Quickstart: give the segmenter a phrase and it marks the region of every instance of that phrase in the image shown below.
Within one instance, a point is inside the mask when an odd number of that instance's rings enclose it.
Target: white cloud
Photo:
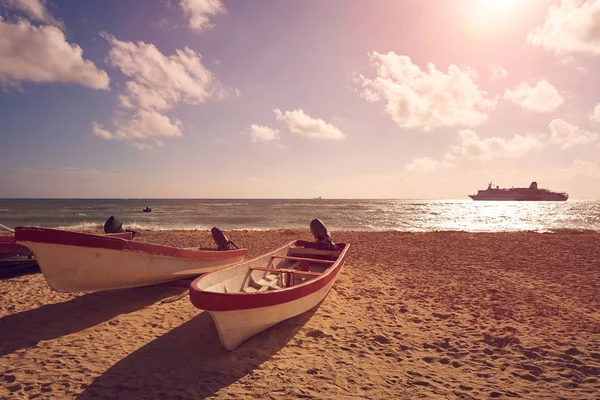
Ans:
[[[255,124],[252,124],[250,128],[253,142],[262,141],[278,140],[280,137],[279,130],[268,127]]]
[[[113,139],[116,137],[112,133],[104,129],[103,129],[101,125],[95,122],[94,122],[92,127],[94,134],[108,140]]]
[[[34,27],[30,22],[22,20],[14,24],[6,22],[0,16],[0,83],[11,86],[16,86],[20,81],[77,83],[95,89],[109,89],[109,78],[105,71],[97,69],[93,62],[83,59],[82,50],[79,46],[68,43],[62,31],[54,26],[46,26]]]
[[[524,109],[539,112],[550,112],[555,110],[565,101],[557,89],[545,80],[540,80],[533,88],[529,83],[523,82],[513,89],[508,89],[505,91],[504,98],[510,100]]]
[[[163,137],[178,137],[182,136],[181,127],[182,123],[176,119],[172,121],[166,116],[162,115],[155,111],[151,110],[139,110],[129,118],[117,119],[113,121],[117,130],[113,133],[105,129],[99,124],[94,121],[93,128],[94,134],[105,139],[128,141],[136,140],[138,144],[133,144],[140,149],[141,144],[140,140],[149,139],[155,139]],[[160,146],[162,142],[159,140],[154,143]]]
[[[504,78],[508,75],[508,71],[502,67],[498,65],[494,64],[490,64],[489,71],[492,76],[492,81],[496,81]]]
[[[63,24],[55,19],[48,11],[46,8],[46,0],[6,0],[5,3],[8,8],[13,9],[17,9],[25,13],[31,20],[57,26],[64,29]]]
[[[112,65],[119,68],[122,72],[133,80],[126,83],[126,92],[120,96],[122,107],[131,108],[139,107],[144,109],[165,110],[171,108],[179,103],[184,103],[196,105],[202,103],[210,98],[223,96],[222,85],[202,63],[200,54],[186,47],[182,50],[176,50],[175,54],[170,56],[163,55],[154,45],[141,42],[136,43],[121,41],[106,33],[101,34],[110,44],[109,60]]]
[[[143,151],[143,150],[147,150],[152,149],[152,146],[144,143],[134,142],[132,142],[131,145],[136,148]]]
[[[597,122],[600,122],[600,102],[594,109],[594,110],[590,115],[590,119]]]
[[[550,134],[550,142],[559,145],[564,149],[580,144],[585,144],[593,142],[598,138],[598,134],[589,132],[581,129],[577,125],[572,125],[560,119],[555,119],[549,124]]]
[[[500,158],[516,158],[521,157],[533,150],[544,147],[541,135],[533,134],[521,135],[515,134],[512,138],[508,139],[499,137],[485,138],[481,138],[472,130],[461,130],[459,133],[459,145],[451,147],[450,157],[463,158],[482,161],[488,161]]]
[[[398,125],[404,128],[419,128],[426,130],[446,126],[477,126],[487,121],[488,114],[495,106],[495,100],[488,98],[487,92],[480,90],[474,81],[478,72],[469,68],[462,69],[455,65],[449,65],[447,74],[436,69],[433,63],[428,64],[427,70],[423,71],[406,56],[400,56],[393,52],[385,54],[374,52],[370,55],[371,63],[376,69],[377,76],[373,79],[360,75],[356,81],[362,85],[362,96],[372,103],[383,99],[386,103],[385,110]]]
[[[200,54],[186,47],[182,50],[177,50],[172,56],[165,56],[153,44],[120,41],[110,34],[101,33],[111,46],[109,53],[109,60],[112,65],[119,68],[125,75],[132,79],[125,84],[125,91],[119,95],[120,107],[131,111],[125,113],[121,111],[113,121],[115,132],[111,132],[94,122],[93,130],[96,135],[106,139],[127,140],[135,147],[142,150],[156,146],[161,147],[165,144],[157,138],[182,136],[182,125],[180,121],[171,119],[159,112],[171,109],[181,103],[196,105],[200,104],[211,98],[219,98],[224,96],[222,85],[202,63]],[[144,143],[140,140],[148,140],[154,144]]]
[[[577,52],[584,53],[600,54],[600,0],[562,0],[561,4],[550,6],[544,26],[538,27],[528,34],[527,38],[528,42],[536,46],[540,46],[557,54],[561,54]]]
[[[180,0],[180,6],[185,14],[189,19],[189,27],[196,32],[202,32],[215,26],[209,22],[209,18],[216,15],[225,13],[226,9],[220,0]]]
[[[337,140],[342,139],[346,136],[336,127],[327,123],[321,119],[315,119],[305,114],[302,109],[291,111],[287,111],[283,114],[280,109],[275,109],[274,111],[277,120],[283,121],[289,130],[293,133],[312,139],[332,139]]]
[[[580,73],[584,73],[588,71],[587,70],[586,68],[582,66],[577,64],[575,57],[571,56],[565,56],[561,58],[559,62],[563,65],[568,66],[572,68],[576,71]]]

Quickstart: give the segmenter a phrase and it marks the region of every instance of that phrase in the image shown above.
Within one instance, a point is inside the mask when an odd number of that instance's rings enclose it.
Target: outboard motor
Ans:
[[[136,231],[127,229],[127,230],[123,229],[122,224],[123,226],[122,222],[112,215],[105,223],[104,226],[104,232],[107,234],[114,233],[131,232],[133,237],[137,233]]]
[[[222,231],[215,227],[214,226],[211,230],[212,237],[218,247],[218,250],[232,250],[231,246],[236,247],[234,248],[238,249],[238,246],[233,242],[229,240],[228,239]]]
[[[333,242],[328,230],[322,222],[318,219],[313,219],[310,223],[310,229],[317,243],[317,247],[320,249],[335,250],[341,250]]]
[[[113,233],[121,233],[125,231],[122,227],[122,222],[112,215],[105,223],[104,226],[104,231],[106,234]]]

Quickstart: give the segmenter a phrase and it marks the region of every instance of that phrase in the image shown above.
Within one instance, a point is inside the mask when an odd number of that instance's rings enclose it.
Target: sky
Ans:
[[[502,187],[528,187],[533,180],[542,188],[568,192],[571,199],[599,199],[600,191],[600,0],[305,0],[301,1],[153,0],[0,0],[0,198],[352,198],[463,199],[492,182]]]

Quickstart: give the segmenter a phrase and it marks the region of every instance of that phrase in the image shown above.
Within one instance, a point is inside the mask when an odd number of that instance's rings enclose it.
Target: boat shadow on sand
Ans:
[[[152,398],[204,398],[212,395],[249,374],[275,354],[291,340],[319,308],[320,304],[308,311],[274,326],[253,337],[233,351],[227,351],[220,343],[216,329],[208,312],[203,312],[187,322],[158,338],[121,360],[96,379],[76,398],[85,400],[106,397],[118,392],[123,398],[144,398],[150,394]]]
[[[49,340],[77,332],[109,320],[121,314],[129,313],[140,309],[152,304],[161,299],[182,293],[184,289],[161,286],[97,292],[86,294],[64,302],[46,305],[30,310],[6,316],[0,319],[0,356],[11,353],[19,349],[26,348],[36,345],[40,340]]]

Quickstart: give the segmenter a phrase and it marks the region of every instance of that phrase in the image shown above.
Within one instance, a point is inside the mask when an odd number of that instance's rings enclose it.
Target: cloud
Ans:
[[[186,47],[182,50],[176,50],[175,54],[168,56],[163,55],[153,44],[120,41],[110,34],[102,33],[101,35],[110,43],[109,61],[112,65],[119,68],[124,74],[133,79],[126,83],[126,92],[120,96],[122,106],[126,108],[134,108],[139,107],[143,109],[167,110],[179,103],[185,103],[195,105],[200,104],[211,98],[222,97],[224,93],[221,84],[202,63],[200,54]]]
[[[550,134],[530,133],[523,135],[516,134],[510,138],[493,137],[489,138],[480,138],[475,131],[469,129],[459,130],[458,135],[458,144],[451,146],[447,154],[440,160],[429,157],[414,158],[409,164],[405,165],[405,170],[412,172],[429,173],[444,168],[454,167],[459,160],[463,159],[479,161],[489,161],[497,159],[516,158],[522,157],[534,150],[541,149],[550,144],[560,146],[564,149],[580,144],[590,143],[598,139],[598,134],[585,131],[560,119],[555,119],[549,125]],[[584,161],[582,165],[588,165]]]
[[[360,74],[356,82],[362,86],[362,97],[371,102],[382,100],[386,102],[385,111],[401,128],[419,128],[425,130],[447,126],[477,126],[487,121],[488,114],[495,106],[495,100],[487,98],[487,92],[480,90],[474,81],[478,75],[475,70],[468,68],[462,69],[455,65],[449,65],[447,74],[436,69],[433,63],[428,64],[426,71],[422,71],[409,57],[391,52],[384,54],[374,52],[369,55],[372,64],[376,69],[376,77],[370,79]]]
[[[559,145],[564,149],[580,144],[585,144],[593,142],[598,138],[598,134],[589,132],[581,129],[577,125],[572,125],[560,119],[555,119],[549,124],[550,134],[550,143]]]
[[[21,11],[27,15],[30,20],[40,22],[59,27],[64,30],[64,26],[62,22],[56,20],[46,9],[45,0],[6,0],[5,3],[9,9],[16,9]]]
[[[143,151],[143,150],[147,150],[152,149],[152,146],[147,144],[136,142],[132,142],[131,145],[136,148]]]
[[[580,73],[586,73],[587,69],[586,68],[582,66],[577,64],[575,57],[571,56],[565,56],[560,59],[560,64],[571,67],[572,68],[576,71]]]
[[[185,16],[189,18],[189,26],[193,31],[202,32],[215,26],[209,22],[209,17],[225,13],[226,9],[220,0],[180,0],[179,4],[183,11]]]
[[[120,69],[122,73],[132,79],[125,83],[125,91],[119,95],[120,105],[122,109],[112,121],[115,127],[114,133],[104,129],[99,123],[94,123],[93,130],[96,135],[105,139],[129,141],[135,147],[142,150],[157,146],[161,147],[165,144],[156,138],[175,137],[182,137],[182,123],[177,120],[172,120],[161,112],[168,110],[181,103],[194,105],[198,105],[212,98],[220,98],[225,95],[221,84],[202,63],[200,54],[186,47],[182,50],[176,50],[174,55],[165,56],[153,44],[120,41],[110,34],[101,33],[111,46],[108,58],[111,65]],[[150,140],[153,144],[143,143],[142,140]]]
[[[68,43],[62,31],[54,26],[46,26],[34,27],[30,22],[22,20],[14,24],[6,22],[0,16],[0,83],[10,86],[18,86],[20,81],[76,83],[95,89],[109,89],[109,78],[105,71],[97,69],[93,62],[83,59],[82,55],[83,51],[79,46]]]
[[[288,129],[293,133],[312,139],[331,139],[336,140],[343,139],[345,136],[338,128],[320,119],[314,119],[304,113],[302,109],[291,111],[287,111],[283,114],[280,109],[275,109],[274,111],[277,120],[283,121]]]
[[[481,138],[472,130],[459,130],[459,144],[451,147],[450,154],[446,157],[453,158],[463,158],[481,161],[488,161],[500,158],[516,158],[521,157],[533,150],[544,147],[543,139],[542,135],[534,134],[520,135],[516,134],[511,138],[508,139],[499,137]]]
[[[533,87],[528,83],[523,82],[513,89],[508,89],[505,91],[504,98],[510,100],[524,109],[543,113],[556,110],[564,101],[557,89],[545,80],[541,80]]]
[[[556,54],[575,53],[583,53],[600,54],[600,0],[563,0],[559,5],[551,5],[543,26],[538,27],[527,35],[527,41],[535,46],[540,46]]]
[[[280,137],[279,130],[268,127],[255,124],[252,124],[250,128],[253,142],[261,141],[265,141],[278,140]]]
[[[593,112],[590,115],[590,119],[593,121],[600,122],[600,103],[594,108]]]
[[[105,129],[99,124],[94,121],[93,128],[94,134],[105,139],[125,141],[139,140],[150,139],[154,139],[164,137],[178,137],[182,136],[181,127],[182,123],[176,119],[172,121],[166,116],[152,110],[139,110],[134,114],[127,118],[116,118],[113,122],[117,130],[113,133]],[[139,144],[135,145],[139,148]]]
[[[494,64],[490,64],[489,69],[489,71],[492,76],[492,81],[497,81],[504,78],[508,75],[508,71],[502,67],[498,65]]]

